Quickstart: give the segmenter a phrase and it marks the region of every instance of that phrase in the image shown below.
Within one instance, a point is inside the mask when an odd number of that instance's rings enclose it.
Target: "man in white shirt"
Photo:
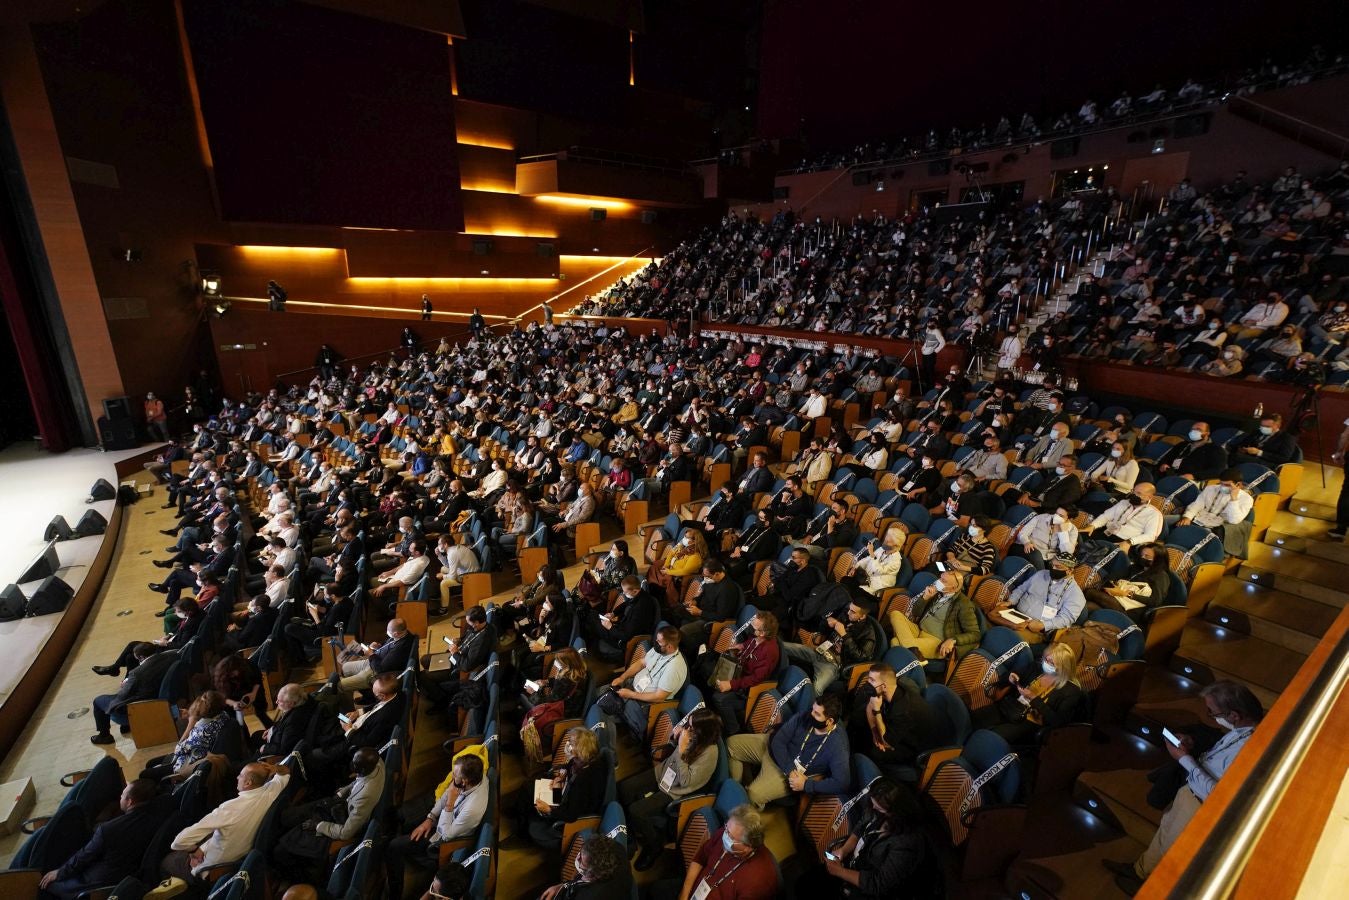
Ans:
[[[1244,522],[1253,507],[1253,496],[1241,487],[1241,472],[1236,469],[1229,469],[1223,472],[1219,483],[1205,488],[1187,508],[1176,524],[1182,526],[1193,523],[1215,531],[1221,535],[1223,528]]]
[[[1061,506],[1053,510],[1040,513],[1028,518],[1017,531],[1016,539],[1028,553],[1036,554],[1044,561],[1060,555],[1075,556],[1079,537],[1079,532],[1073,521],[1076,515],[1075,508]]]
[[[798,411],[798,415],[805,421],[812,421],[825,415],[827,411],[827,400],[817,387],[812,386],[809,390],[807,396]]]
[[[238,796],[223,803],[196,823],[180,832],[171,844],[172,852],[163,860],[162,867],[165,873],[199,887],[206,887],[199,879],[201,873],[212,866],[236,862],[242,859],[250,850],[263,819],[288,783],[290,776],[287,767],[261,762],[247,764],[241,771],[237,780]]]
[[[1278,327],[1289,314],[1289,307],[1278,292],[1271,291],[1265,301],[1254,305],[1234,324],[1227,330],[1238,340],[1261,336],[1269,329]]]
[[[1089,535],[1103,527],[1103,538],[1116,543],[1126,552],[1134,545],[1156,541],[1160,535],[1163,524],[1163,515],[1150,503],[1156,492],[1155,484],[1139,481],[1129,496],[1113,505],[1089,524],[1086,531]]]
[[[396,592],[400,586],[410,588],[420,580],[429,565],[429,559],[426,553],[426,543],[424,539],[419,538],[409,543],[409,557],[401,566],[376,578],[377,584],[371,591],[371,597],[379,597],[392,591]]]
[[[999,371],[1005,373],[1014,369],[1022,354],[1023,348],[1020,338],[1015,332],[1006,336],[1000,345],[997,366]]]
[[[410,864],[419,871],[438,869],[440,844],[471,837],[480,825],[488,806],[488,788],[485,782],[483,762],[477,755],[463,755],[453,763],[450,784],[427,811],[425,801],[409,800],[400,811],[404,832],[390,841],[386,851],[389,882],[388,896],[398,898],[403,897],[404,865]]]

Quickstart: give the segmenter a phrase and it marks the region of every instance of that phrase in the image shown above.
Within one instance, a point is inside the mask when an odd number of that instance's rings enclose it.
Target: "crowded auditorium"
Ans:
[[[12,0],[0,7],[0,370],[12,386],[0,399],[0,891],[3,900],[1001,900],[1344,897],[1349,801],[1349,7],[1324,3],[967,4],[958,10],[867,0]]]

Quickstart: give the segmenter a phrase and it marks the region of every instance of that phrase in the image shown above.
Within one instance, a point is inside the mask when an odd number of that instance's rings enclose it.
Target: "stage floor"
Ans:
[[[143,452],[146,448],[108,453],[83,448],[54,456],[26,442],[0,451],[0,556],[0,586],[15,582],[47,545],[42,535],[53,516],[63,515],[72,528],[89,508],[95,509],[107,520],[111,518],[116,501],[85,503],[90,487],[98,478],[105,478],[116,487],[115,463]],[[61,618],[60,613],[0,623],[0,705],[36,657]],[[105,538],[101,535],[60,542],[56,547],[61,566],[55,574],[77,591]],[[22,586],[30,593],[36,582]]]

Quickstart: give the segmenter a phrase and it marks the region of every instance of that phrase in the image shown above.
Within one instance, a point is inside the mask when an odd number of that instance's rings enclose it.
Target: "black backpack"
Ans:
[[[816,586],[801,602],[796,614],[799,623],[808,628],[814,626],[829,613],[839,611],[847,607],[852,598],[846,586],[840,583],[827,581]]]

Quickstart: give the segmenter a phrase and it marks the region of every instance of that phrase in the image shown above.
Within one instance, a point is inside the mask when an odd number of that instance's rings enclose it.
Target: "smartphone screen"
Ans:
[[[1163,737],[1174,746],[1179,747],[1181,742],[1178,736],[1177,736],[1168,729],[1164,728],[1163,731]]]
[[[936,562],[935,565],[938,571],[943,573],[946,571],[946,567],[944,563],[940,562]]]
[[[339,720],[344,724],[350,724],[352,720],[349,716],[343,713],[339,713],[338,716]]]
[[[823,853],[826,859],[832,861],[839,861],[839,856],[831,851],[827,850]]]

